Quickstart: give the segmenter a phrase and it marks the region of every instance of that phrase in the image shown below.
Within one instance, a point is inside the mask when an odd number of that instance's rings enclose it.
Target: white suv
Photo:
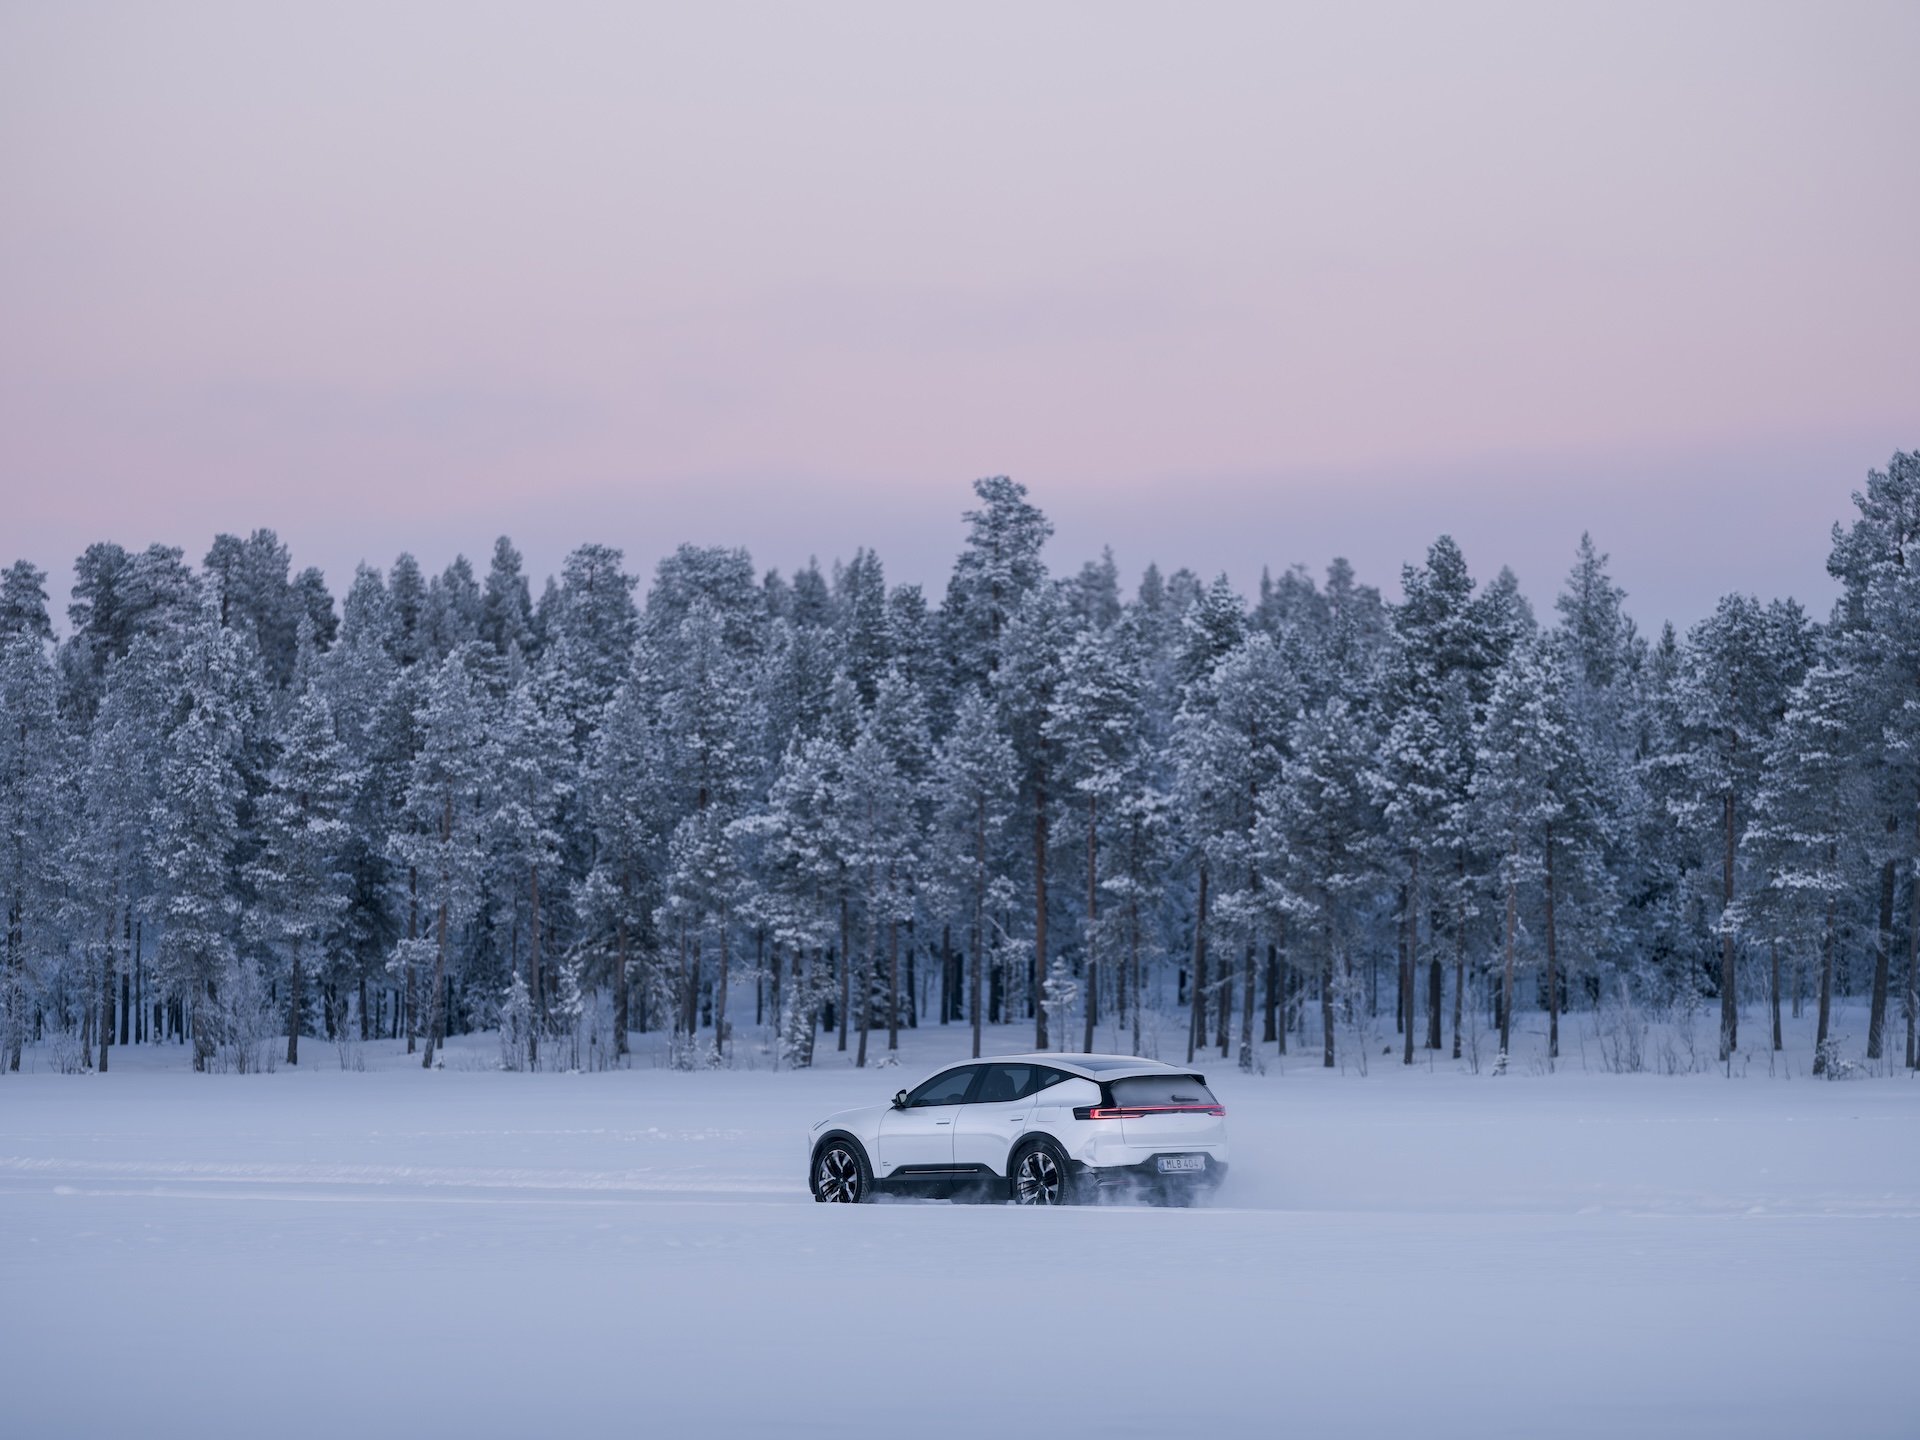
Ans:
[[[892,1104],[839,1112],[810,1130],[809,1189],[820,1202],[860,1203],[881,1191],[938,1196],[983,1191],[1022,1204],[1067,1204],[1110,1189],[1131,1189],[1149,1198],[1183,1198],[1223,1181],[1228,1166],[1224,1111],[1199,1074],[1138,1057],[1045,1053],[986,1058],[946,1068],[894,1098]]]

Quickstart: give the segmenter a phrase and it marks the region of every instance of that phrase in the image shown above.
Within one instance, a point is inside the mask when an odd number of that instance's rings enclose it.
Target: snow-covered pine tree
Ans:
[[[1499,1001],[1499,1050],[1503,1057],[1510,1053],[1522,895],[1546,880],[1550,825],[1564,815],[1566,808],[1555,779],[1571,739],[1566,730],[1563,707],[1555,702],[1551,655],[1546,646],[1533,641],[1515,648],[1500,667],[1477,738],[1473,799],[1488,848],[1499,857],[1497,867],[1503,907]]]
[[[1111,810],[1139,786],[1142,679],[1137,632],[1127,626],[1101,626],[1097,619],[1085,623],[1063,656],[1061,678],[1042,729],[1059,754],[1064,831],[1081,835],[1084,863],[1082,1050],[1091,1051],[1099,1010],[1102,980],[1100,907],[1101,829]]]
[[[853,993],[860,1030],[855,1065],[865,1066],[875,1003],[874,991],[889,928],[898,914],[894,889],[896,873],[910,862],[907,831],[912,822],[913,795],[870,711],[850,748],[835,802],[838,844],[859,890],[863,936]]]
[[[1719,1058],[1725,1062],[1738,1043],[1737,930],[1726,918],[1738,895],[1737,842],[1760,777],[1768,737],[1808,660],[1809,637],[1797,606],[1777,602],[1769,608],[1748,596],[1728,595],[1688,634],[1681,682],[1679,736],[1687,781],[1674,816],[1719,863],[1718,978],[1721,1012]]]
[[[1734,904],[1730,924],[1769,945],[1772,959],[1770,993],[1773,1048],[1782,1049],[1779,950],[1813,948],[1819,955],[1818,1006],[1814,1074],[1823,1073],[1827,1064],[1839,903],[1859,866],[1855,857],[1871,847],[1859,819],[1872,813],[1869,777],[1855,761],[1862,701],[1858,674],[1846,665],[1824,662],[1814,665],[1790,694],[1785,714],[1770,740],[1761,782],[1739,845],[1754,870],[1754,884]]]
[[[0,640],[21,635],[45,644],[54,638],[48,606],[48,594],[45,587],[47,573],[22,558],[0,573]]]
[[[999,725],[995,707],[979,690],[968,690],[959,700],[953,725],[941,745],[934,765],[938,863],[952,879],[954,892],[963,899],[967,940],[966,1008],[972,1026],[972,1056],[980,1056],[985,1000],[985,953],[988,943],[988,899],[1003,853],[1017,795],[1018,763],[1012,744]]]
[[[596,926],[610,948],[615,1054],[626,1056],[632,1017],[630,983],[634,965],[657,955],[651,916],[659,900],[665,860],[664,836],[668,801],[663,789],[662,744],[655,721],[652,692],[645,669],[636,665],[608,705],[582,778],[586,814],[595,836]],[[642,1029],[647,1028],[647,993],[642,989]]]
[[[911,1009],[914,972],[913,950],[926,860],[924,839],[929,824],[931,750],[925,697],[900,663],[889,663],[877,686],[867,722],[898,779],[897,814],[882,894],[886,932],[886,981],[889,1051],[897,1051],[899,1024]],[[901,962],[902,931],[907,949],[907,969],[903,977]]]
[[[1916,1044],[1916,1016],[1920,1014],[1920,579],[1912,562],[1920,537],[1920,452],[1896,452],[1885,470],[1869,472],[1867,488],[1853,496],[1858,516],[1845,530],[1836,525],[1828,569],[1846,588],[1835,617],[1839,655],[1856,669],[1864,711],[1860,719],[1868,744],[1857,753],[1865,771],[1877,782],[1873,802],[1884,817],[1880,838],[1880,918],[1869,1015],[1868,1058],[1882,1056],[1888,996],[1896,869],[1907,873],[1909,918],[1905,970],[1906,1064],[1920,1064],[1920,1048]]]
[[[1322,1063],[1327,1069],[1336,1066],[1335,1014],[1343,996],[1352,999],[1351,947],[1359,928],[1359,907],[1377,885],[1385,854],[1380,818],[1366,778],[1375,767],[1376,738],[1370,731],[1369,718],[1338,693],[1302,715],[1291,731],[1291,753],[1282,766],[1281,782],[1259,797],[1253,850],[1262,877],[1278,891],[1277,902],[1288,918],[1292,946],[1314,962],[1322,1021]]]
[[[1264,630],[1245,635],[1190,684],[1174,728],[1175,800],[1192,842],[1199,882],[1195,921],[1193,1000],[1190,1054],[1207,1043],[1207,1014],[1216,1015],[1215,1039],[1227,1055],[1236,973],[1228,954],[1238,954],[1241,1069],[1253,1068],[1252,1024],[1258,945],[1273,936],[1279,915],[1265,881],[1255,834],[1262,799],[1279,787],[1301,699],[1276,644]],[[1218,979],[1208,978],[1208,943],[1214,934],[1237,941],[1235,950],[1218,956]]]
[[[545,711],[528,682],[522,681],[509,694],[502,712],[489,728],[485,759],[489,779],[486,827],[489,856],[509,894],[516,897],[511,910],[525,919],[525,966],[515,966],[529,997],[528,1063],[537,1067],[552,976],[544,970],[543,923],[559,880],[561,840],[558,827],[561,808],[573,789],[570,737],[558,719]],[[543,883],[549,894],[543,901]]]
[[[672,827],[662,919],[684,954],[680,1030],[690,1041],[699,1028],[706,982],[702,947],[709,934],[717,941],[717,963],[711,991],[716,1053],[727,1054],[726,1004],[730,973],[733,914],[740,879],[729,829],[760,782],[762,730],[750,667],[729,638],[728,617],[697,593],[670,639],[657,653],[661,672],[660,733],[676,819]]]
[[[240,767],[245,740],[233,697],[242,680],[243,652],[239,639],[220,625],[216,611],[204,617],[185,656],[177,706],[183,713],[169,736],[153,818],[153,844],[165,890],[160,912],[163,923],[157,962],[158,978],[169,993],[181,1001],[192,1033],[194,1069],[205,1071],[225,1037],[219,1014],[219,991],[241,962],[235,938],[239,903],[232,886],[241,836],[238,811],[246,790]]]
[[[1471,780],[1472,692],[1484,688],[1490,649],[1465,558],[1451,537],[1442,535],[1429,549],[1425,566],[1403,568],[1403,603],[1393,611],[1393,643],[1385,668],[1382,691],[1386,727],[1377,765],[1370,777],[1400,872],[1401,918],[1398,1012],[1401,1021],[1403,1064],[1413,1064],[1415,995],[1422,919],[1432,920],[1428,887],[1449,868],[1458,887],[1463,860],[1457,818]],[[1441,974],[1437,950],[1432,953],[1428,978],[1428,1048],[1440,1048]],[[1464,936],[1456,938],[1456,956],[1464,956]]]
[[[71,751],[56,706],[56,674],[43,641],[31,624],[0,638],[0,864],[0,902],[5,914],[4,952],[0,958],[0,1054],[7,1070],[20,1070],[23,1046],[31,1023],[35,971],[59,949],[60,861],[63,834],[69,820]]]
[[[299,1063],[298,1040],[306,1024],[307,976],[325,968],[328,949],[340,941],[339,927],[348,903],[348,823],[354,780],[327,701],[317,688],[309,687],[294,699],[258,814],[259,846],[250,870],[258,903],[250,915],[254,938],[285,958],[287,1064]],[[331,1034],[346,1020],[337,1010],[326,1017],[324,1029]]]
[[[1000,663],[1003,638],[1027,595],[1047,579],[1041,552],[1052,533],[1052,523],[1027,498],[1026,487],[1003,475],[976,480],[972,486],[980,507],[964,513],[969,535],[953,570],[940,618],[955,693],[990,686]]]
[[[1045,987],[1053,956],[1049,941],[1051,844],[1050,828],[1058,781],[1056,749],[1044,727],[1060,677],[1062,657],[1071,640],[1071,616],[1057,586],[1042,582],[1029,590],[1001,637],[999,665],[993,676],[994,694],[1021,767],[1023,800],[1030,822],[1034,935],[1033,968],[1029,986],[1034,1018],[1036,1050],[1049,1048],[1050,1032]]]
[[[478,902],[483,862],[486,778],[482,719],[462,655],[457,652],[439,665],[426,696],[420,719],[421,740],[409,772],[398,829],[391,842],[397,862],[405,868],[420,916],[431,928],[430,940],[409,924],[409,965],[417,964],[418,953],[430,947],[434,969],[423,1000],[427,1030],[422,1066],[430,1068],[449,1027],[447,986],[450,954],[458,941],[458,932]]]
[[[496,539],[481,597],[479,634],[503,659],[516,649],[529,660],[535,658],[531,597],[521,555],[507,535]]]

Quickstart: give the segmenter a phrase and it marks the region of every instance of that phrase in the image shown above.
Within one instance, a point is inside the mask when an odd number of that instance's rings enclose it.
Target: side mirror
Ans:
[[[893,1108],[898,1109],[902,1109],[906,1108],[907,1100],[907,1091],[903,1089],[896,1093],[892,1102]]]

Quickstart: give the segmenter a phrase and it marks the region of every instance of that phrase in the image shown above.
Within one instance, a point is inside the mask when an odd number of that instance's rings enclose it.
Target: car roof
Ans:
[[[1042,1064],[1087,1078],[1106,1079],[1129,1075],[1152,1074],[1192,1074],[1196,1072],[1138,1056],[1052,1052],[1038,1052],[1008,1055],[983,1056],[971,1063],[1021,1063]]]

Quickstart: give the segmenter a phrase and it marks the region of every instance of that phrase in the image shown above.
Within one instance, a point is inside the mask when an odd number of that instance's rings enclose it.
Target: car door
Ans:
[[[939,1073],[908,1093],[905,1105],[885,1111],[879,1125],[879,1165],[881,1174],[890,1174],[905,1166],[947,1168],[954,1163],[954,1122],[982,1067],[968,1064]]]
[[[1060,1073],[1047,1067],[1028,1062],[986,1064],[980,1083],[968,1103],[962,1106],[953,1126],[955,1165],[986,1165],[998,1174],[1005,1174],[1010,1147],[1027,1130],[1032,1096]]]

